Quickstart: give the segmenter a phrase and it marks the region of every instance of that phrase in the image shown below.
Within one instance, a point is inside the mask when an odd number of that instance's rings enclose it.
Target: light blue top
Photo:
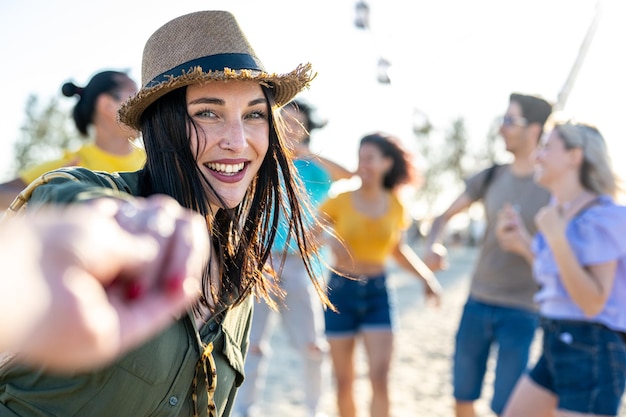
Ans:
[[[550,318],[597,322],[615,330],[626,331],[626,259],[626,207],[616,204],[610,196],[601,196],[594,205],[585,210],[569,222],[566,231],[566,236],[577,259],[583,267],[617,260],[616,276],[608,299],[602,311],[594,317],[587,317],[568,294],[561,280],[558,269],[551,251],[542,233],[536,233],[533,243],[533,249],[535,260],[533,267],[535,278],[541,287],[534,299],[539,304],[541,315]]]
[[[311,160],[297,159],[293,161],[299,176],[310,199],[310,210],[304,210],[308,213],[308,217],[302,220],[307,224],[311,224],[319,206],[328,196],[332,181],[330,174],[323,167]],[[297,245],[293,237],[287,241],[289,226],[281,215],[281,218],[274,243],[273,250],[277,252],[281,252],[288,246],[288,253],[294,254],[298,252]]]

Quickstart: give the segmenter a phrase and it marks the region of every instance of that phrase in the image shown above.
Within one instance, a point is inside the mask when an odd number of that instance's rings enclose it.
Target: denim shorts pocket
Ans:
[[[572,388],[590,383],[594,378],[596,364],[599,353],[599,348],[594,342],[586,340],[580,333],[573,330],[565,329],[561,329],[550,336],[550,354],[554,367],[553,371],[558,377],[556,382],[561,388],[568,387]]]

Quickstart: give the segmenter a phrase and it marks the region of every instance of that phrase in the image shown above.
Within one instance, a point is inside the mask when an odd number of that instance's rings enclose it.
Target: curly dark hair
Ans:
[[[398,138],[389,134],[381,132],[376,132],[363,137],[360,141],[360,146],[367,144],[372,144],[378,147],[385,157],[391,157],[393,161],[392,167],[389,172],[385,175],[383,182],[384,189],[394,190],[403,185],[411,184],[416,182],[418,178],[417,172],[411,161],[411,155],[402,146]]]

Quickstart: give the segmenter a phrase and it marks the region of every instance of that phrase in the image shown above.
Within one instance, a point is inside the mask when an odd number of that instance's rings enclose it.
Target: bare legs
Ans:
[[[502,417],[525,417],[529,416],[538,417],[552,417],[559,416],[563,417],[570,416],[581,416],[581,414],[564,412],[556,412],[557,402],[557,397],[550,392],[535,383],[527,376],[522,376],[519,380],[511,395],[503,413]]]
[[[455,417],[476,417],[474,406],[474,402],[470,401],[455,401]]]
[[[389,417],[390,409],[390,402],[388,384],[390,366],[393,348],[393,333],[387,330],[364,332],[362,336],[369,367],[369,377],[372,390],[372,398],[370,406],[370,417]],[[356,341],[355,337],[329,339],[330,350],[337,391],[337,405],[340,417],[356,417],[356,405],[354,396],[355,368],[354,360]]]
[[[355,337],[348,338],[338,338],[328,339],[330,352],[335,380],[338,412],[340,417],[356,417],[356,409],[354,399],[354,388],[353,390],[355,372],[354,371],[354,359]]]

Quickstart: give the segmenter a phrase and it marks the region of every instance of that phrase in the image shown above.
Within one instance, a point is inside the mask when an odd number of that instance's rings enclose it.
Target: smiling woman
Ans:
[[[294,170],[283,141],[277,109],[306,87],[312,79],[310,65],[302,65],[284,75],[266,72],[232,15],[221,11],[206,11],[184,15],[169,22],[155,32],[145,46],[143,59],[142,88],[121,106],[119,119],[127,125],[142,132],[147,158],[146,166],[140,171],[109,174],[78,168],[55,171],[33,187],[27,209],[34,210],[43,205],[90,204],[103,197],[129,201],[162,194],[172,197],[182,206],[200,213],[205,220],[211,243],[208,265],[199,279],[202,289],[192,311],[175,322],[162,334],[108,366],[89,373],[65,377],[49,373],[49,369],[28,369],[13,361],[0,369],[0,415],[94,415],[137,416],[163,414],[174,416],[229,416],[237,388],[243,380],[243,367],[250,325],[252,292],[266,298],[273,285],[262,273],[273,243],[279,213],[287,213],[298,249],[309,271],[311,255],[317,248],[304,229],[301,204],[306,201],[293,179]],[[140,279],[132,296],[140,298],[146,287]],[[321,283],[309,274],[322,299],[326,300]],[[147,223],[149,230],[159,226]]]
[[[536,154],[535,181],[551,192],[552,200],[533,217],[538,230],[534,236],[529,233],[517,213],[506,205],[499,214],[496,228],[499,243],[505,250],[524,257],[533,265],[534,278],[540,287],[534,298],[539,306],[543,333],[542,352],[530,371],[519,380],[502,415],[508,417],[561,415],[566,416],[618,416],[625,385],[626,347],[624,336],[626,329],[626,315],[622,307],[626,299],[626,246],[624,239],[626,208],[614,202],[619,179],[614,172],[604,138],[596,127],[585,123],[569,121],[556,123],[552,130],[543,140],[543,146]]]
[[[187,87],[188,113],[191,117],[193,125],[191,132],[191,147],[200,169],[208,183],[207,194],[212,196],[211,203],[217,206],[222,205],[231,208],[237,205],[242,199],[247,189],[240,186],[241,182],[250,184],[260,167],[268,148],[268,105],[259,84],[253,81],[232,82],[194,85]]]

